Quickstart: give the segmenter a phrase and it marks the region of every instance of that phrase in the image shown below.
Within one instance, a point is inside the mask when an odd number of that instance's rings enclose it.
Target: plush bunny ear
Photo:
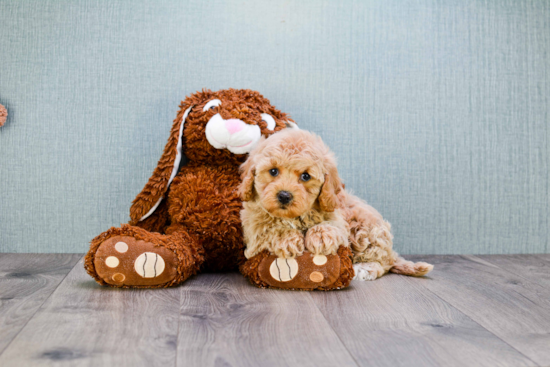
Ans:
[[[297,124],[294,121],[288,120],[284,122],[286,123],[285,124],[287,128],[295,129],[296,130],[300,130],[300,129]]]
[[[134,200],[130,209],[131,224],[135,224],[147,218],[153,214],[161,202],[172,181],[178,172],[180,163],[182,159],[182,138],[185,121],[193,106],[188,107],[184,104],[182,104],[172,127],[171,132],[163,153],[151,177],[140,194]]]

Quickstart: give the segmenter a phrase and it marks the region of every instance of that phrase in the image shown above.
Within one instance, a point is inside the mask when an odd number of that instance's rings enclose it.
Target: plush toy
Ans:
[[[4,106],[0,104],[0,127],[2,127],[5,123],[7,119],[8,114],[7,110]]]
[[[85,270],[101,284],[116,287],[151,288],[177,285],[199,271],[225,271],[237,269],[245,263],[243,235],[240,218],[242,202],[237,189],[241,181],[238,167],[245,161],[247,154],[261,139],[288,127],[296,126],[290,118],[270,104],[268,100],[255,91],[229,89],[216,92],[205,90],[191,95],[182,102],[163,154],[151,177],[130,208],[130,223],[117,228],[113,227],[92,240],[90,249],[85,259]],[[316,269],[324,278],[332,279],[340,273],[339,260],[331,258],[322,269]],[[311,288],[311,282],[327,286],[326,282],[314,281],[320,277],[312,271],[306,274],[306,267],[300,267],[309,281],[293,284],[297,287]],[[266,257],[264,265],[260,264],[260,273],[269,268],[273,259]],[[305,257],[298,262],[310,263],[312,259]]]

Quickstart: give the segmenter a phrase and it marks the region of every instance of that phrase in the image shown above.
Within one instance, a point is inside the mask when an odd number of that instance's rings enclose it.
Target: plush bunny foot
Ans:
[[[134,288],[157,287],[165,287],[178,284],[197,272],[203,257],[192,239],[184,233],[174,233],[170,235],[164,235],[149,232],[137,227],[125,225],[120,228],[112,228],[94,239],[85,260],[85,267],[89,274],[101,284],[116,287]]]
[[[278,257],[265,251],[247,260],[241,268],[241,272],[255,285],[262,288],[276,288],[294,290],[327,290],[344,288],[348,286],[354,275],[351,259],[352,254],[349,248],[341,246],[336,255],[314,255],[306,250],[302,255],[291,258]]]
[[[174,279],[177,274],[177,257],[173,252],[166,248],[147,241],[139,240],[129,236],[114,236],[102,243],[95,254],[94,261],[95,268],[98,276],[108,284],[119,286],[152,286],[167,283]]]

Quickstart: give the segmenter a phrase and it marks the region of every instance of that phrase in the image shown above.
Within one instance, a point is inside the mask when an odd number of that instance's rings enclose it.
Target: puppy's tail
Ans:
[[[431,264],[423,262],[419,262],[415,263],[411,261],[406,260],[398,255],[396,261],[393,266],[389,271],[393,273],[405,275],[418,277],[423,276],[430,272],[435,267]]]

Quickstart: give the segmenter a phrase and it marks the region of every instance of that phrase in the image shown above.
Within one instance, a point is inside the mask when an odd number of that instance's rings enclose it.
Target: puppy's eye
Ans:
[[[221,105],[221,101],[218,99],[214,99],[205,104],[204,109],[203,107],[203,112],[214,109],[216,107]]]
[[[267,129],[273,131],[276,126],[276,123],[274,119],[271,115],[264,113],[262,115],[261,113],[262,121],[266,122],[267,126]]]
[[[300,177],[302,181],[306,181],[306,182],[310,180],[311,178],[311,177],[307,172],[303,172],[305,173],[302,173]]]
[[[274,168],[272,169],[270,169],[269,172],[271,176],[276,177],[279,173],[278,169]]]

